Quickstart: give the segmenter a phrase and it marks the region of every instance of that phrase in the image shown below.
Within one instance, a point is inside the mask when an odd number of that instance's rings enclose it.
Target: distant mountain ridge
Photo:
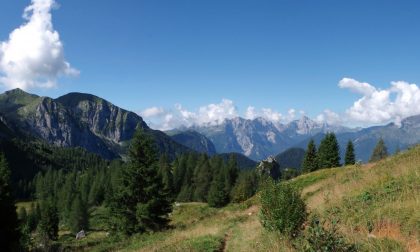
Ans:
[[[218,153],[233,152],[241,153],[250,158],[256,160],[262,160],[271,155],[275,155],[293,146],[311,136],[321,133],[325,133],[330,131],[337,132],[351,132],[352,129],[340,126],[335,126],[324,123],[319,123],[312,120],[305,116],[300,119],[286,124],[275,123],[264,118],[246,119],[239,117],[231,119],[225,119],[222,124],[199,126],[194,126],[188,129],[196,131],[204,135],[212,141],[215,146]]]
[[[189,130],[181,132],[166,132],[173,140],[197,152],[204,153],[205,153],[211,156],[216,154],[217,153],[214,145],[211,140],[210,140],[206,137],[203,135],[195,131]]]
[[[132,112],[122,109],[103,99],[94,95],[79,93],[70,93],[55,99],[30,94],[15,88],[0,95],[0,112],[11,130],[27,136],[42,139],[51,144],[62,147],[82,147],[91,152],[96,153],[107,159],[119,158],[124,155],[130,140],[138,126],[142,128],[153,136],[161,153],[165,153],[171,156],[192,150],[174,141],[162,132],[150,129],[140,116]]]
[[[368,161],[372,150],[378,140],[382,137],[388,146],[391,153],[398,149],[403,149],[420,142],[420,115],[407,118],[401,122],[401,127],[392,123],[387,125],[364,128],[350,128],[338,125],[332,125],[325,123],[319,123],[305,116],[299,119],[285,124],[275,123],[263,118],[258,118],[251,120],[238,117],[231,119],[226,119],[221,123],[215,125],[211,124],[200,126],[193,126],[187,129],[196,131],[205,136],[212,141],[216,149],[217,153],[222,153],[235,152],[240,153],[254,160],[263,160],[272,155],[276,155],[290,148],[294,147],[306,149],[309,139],[314,138],[318,144],[327,132],[333,132],[337,135],[343,156],[347,141],[352,140],[355,145],[357,158],[364,162]]]

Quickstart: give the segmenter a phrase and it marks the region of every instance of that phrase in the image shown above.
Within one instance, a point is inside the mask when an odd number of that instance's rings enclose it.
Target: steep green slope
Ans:
[[[165,153],[173,158],[179,153],[184,153],[190,151],[190,149],[174,141],[164,133],[150,129],[140,116],[132,112],[124,110],[101,98],[90,94],[71,93],[56,99],[29,94],[19,89],[15,89],[0,95],[0,113],[8,123],[8,127],[15,132],[30,138],[41,139],[51,144],[62,147],[81,147],[91,152],[96,153],[107,159],[124,157],[128,144],[138,126],[153,135],[161,153]]]

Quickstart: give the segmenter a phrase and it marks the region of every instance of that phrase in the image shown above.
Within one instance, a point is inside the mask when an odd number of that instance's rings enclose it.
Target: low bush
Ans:
[[[290,237],[296,237],[301,232],[303,224],[305,221],[307,216],[305,203],[300,196],[300,192],[290,185],[286,183],[278,182],[268,179],[264,184],[260,196],[261,205],[260,220],[265,228],[271,231],[277,231]]]
[[[303,239],[303,248],[300,250],[307,252],[329,251],[340,252],[352,252],[358,251],[356,246],[353,244],[349,244],[341,234],[339,234],[337,227],[337,223],[334,221],[329,221],[329,223],[319,221],[319,220],[315,215],[311,220]]]

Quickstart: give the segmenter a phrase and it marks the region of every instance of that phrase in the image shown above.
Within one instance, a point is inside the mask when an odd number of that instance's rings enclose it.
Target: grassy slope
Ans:
[[[420,146],[411,150],[375,164],[322,170],[295,178],[290,182],[301,189],[311,214],[317,213],[325,218],[339,219],[340,230],[348,240],[360,244],[362,249],[368,251],[419,251],[420,210]],[[202,203],[188,203],[176,207],[172,215],[172,229],[160,233],[137,235],[123,242],[114,243],[102,233],[96,231],[80,245],[91,244],[88,250],[105,251],[109,250],[130,251],[293,251],[292,247],[288,241],[273,233],[268,233],[262,228],[258,218],[258,198],[254,198],[242,204],[230,205],[222,209],[213,209]]]

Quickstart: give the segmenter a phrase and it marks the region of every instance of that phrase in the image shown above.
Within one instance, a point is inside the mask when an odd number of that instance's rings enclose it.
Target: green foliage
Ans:
[[[169,194],[164,188],[161,177],[158,174],[158,161],[156,155],[156,151],[153,139],[140,128],[136,132],[129,151],[129,164],[122,170],[119,185],[116,190],[112,201],[110,205],[112,218],[111,221],[111,228],[115,230],[129,235],[142,232],[161,229],[167,225],[168,221],[168,215],[171,211],[171,204]]]
[[[70,230],[74,233],[76,233],[82,230],[86,230],[89,228],[88,211],[85,201],[84,203],[80,195],[81,194],[77,195],[73,201],[69,218],[69,222]]]
[[[40,240],[43,244],[48,244],[50,240],[54,240],[53,241],[57,240],[58,236],[58,230],[59,220],[57,207],[55,205],[52,201],[53,200],[47,200],[42,203],[41,208],[41,213],[40,220],[38,226],[38,232]]]
[[[218,236],[214,235],[205,235],[199,237],[185,240],[180,246],[182,250],[187,251],[192,251],[209,252],[220,251],[223,241],[223,237]]]
[[[300,196],[300,192],[290,185],[282,182],[275,182],[270,179],[268,179],[263,186],[260,196],[261,207],[260,214],[260,220],[263,226],[270,231],[275,231],[291,237],[296,237],[300,232],[307,216],[305,203]]]
[[[319,168],[326,168],[339,167],[340,165],[340,150],[338,142],[336,137],[334,133],[327,133],[324,139],[322,140],[318,150],[318,160]]]
[[[205,154],[189,153],[179,156],[172,164],[174,186],[173,186],[177,201],[182,202],[188,202],[192,201],[207,202],[212,201],[210,204],[214,206],[222,206],[226,204],[230,201],[230,195],[237,181],[239,170],[235,155],[229,155],[226,162],[223,157],[216,155],[210,158]],[[210,192],[213,194],[210,196]]]
[[[199,159],[197,168],[195,169],[194,174],[193,182],[195,186],[193,195],[193,199],[194,201],[205,202],[207,201],[207,196],[210,188],[210,184],[212,179],[211,167],[210,166],[209,161],[207,156],[202,154]]]
[[[174,183],[173,178],[172,169],[169,163],[169,161],[167,155],[161,155],[160,159],[159,160],[159,166],[158,175],[162,178],[162,182],[164,186],[164,189],[172,194],[174,191]]]
[[[20,237],[19,238],[18,222],[14,200],[12,195],[12,191],[10,183],[10,172],[5,156],[0,152],[0,217],[0,242],[1,246],[7,250],[13,251],[17,249]]]
[[[225,189],[225,177],[223,172],[219,172],[215,177],[215,179],[213,179],[212,184],[211,184],[208,196],[208,202],[209,206],[214,207],[222,207],[226,205],[229,201],[229,194]]]
[[[317,217],[313,217],[311,220],[304,237],[305,242],[302,250],[306,252],[330,251],[339,252],[354,252],[358,250],[354,244],[350,244],[345,240],[343,236],[339,234],[337,225],[337,221],[330,221],[328,228],[325,228],[326,224],[325,222],[320,222]]]
[[[371,162],[375,162],[383,159],[387,157],[388,155],[388,151],[384,141],[381,137],[374,149],[372,153],[371,157],[369,161]]]
[[[304,159],[302,165],[303,172],[311,172],[317,170],[319,166],[317,156],[317,152],[315,143],[313,139],[311,139],[308,144],[307,149],[305,153]]]
[[[344,164],[347,165],[354,165],[356,161],[356,159],[355,155],[353,142],[350,140],[349,140],[346,148],[345,159]]]
[[[232,191],[231,196],[233,202],[242,202],[250,198],[256,193],[258,186],[258,177],[255,171],[245,171],[240,173],[237,181]]]

